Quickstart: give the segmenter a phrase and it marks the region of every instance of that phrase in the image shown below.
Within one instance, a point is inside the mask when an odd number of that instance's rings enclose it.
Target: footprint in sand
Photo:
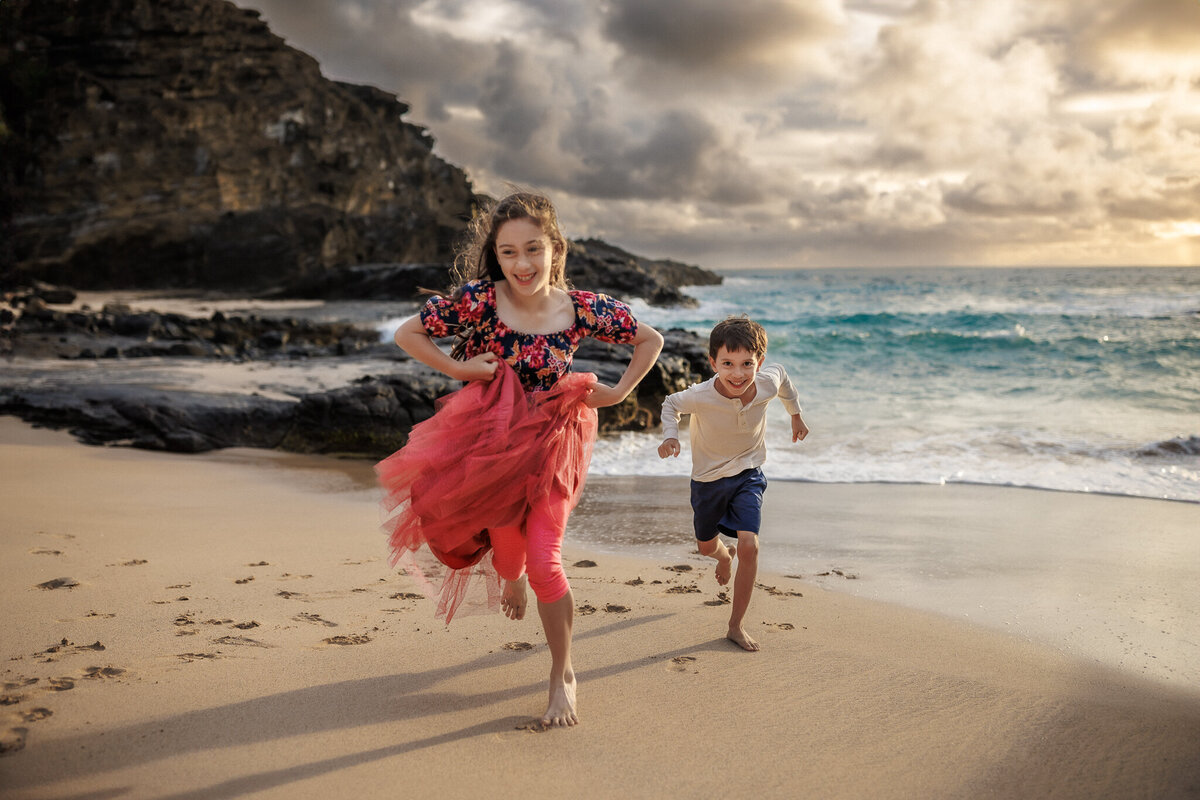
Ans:
[[[127,672],[126,669],[109,666],[102,667],[95,666],[89,667],[85,670],[84,678],[91,679],[109,679],[119,677]]]
[[[688,584],[686,585],[678,585],[670,587],[664,593],[671,594],[702,593],[702,590],[695,584]]]
[[[235,580],[235,584],[242,585],[246,584],[255,580],[254,576],[250,576],[248,577]]]
[[[609,603],[605,607],[604,611],[611,613],[627,613],[631,610],[629,607],[622,605]]]
[[[67,691],[75,688],[75,682],[73,678],[67,677],[49,678],[47,681],[52,691]]]
[[[33,678],[25,678],[18,680],[5,682],[2,688],[7,692],[11,692],[27,688],[36,685],[40,680],[35,677]],[[0,706],[14,705],[24,700],[26,696],[18,694],[6,694],[0,696]]]
[[[42,707],[37,707],[21,713],[21,717],[24,722],[31,723],[45,719],[53,715],[52,710]]]
[[[625,582],[625,585],[636,586],[643,585],[645,582],[640,576]]]
[[[704,601],[704,605],[709,606],[718,606],[732,603],[727,591],[720,591],[714,599]]]
[[[759,583],[755,583],[755,587],[773,596],[788,597],[803,597],[802,592],[787,590],[781,590],[775,587]]]
[[[790,631],[795,629],[794,625],[790,623],[770,623],[765,621],[761,624],[765,625],[778,628],[782,630]]]
[[[212,660],[220,658],[219,654],[209,653],[182,653],[177,656],[184,661],[190,663],[199,660]]]
[[[308,622],[321,625],[328,627],[337,627],[338,623],[326,620],[318,615],[304,612],[293,617],[294,620]]]
[[[9,729],[5,734],[0,735],[0,754],[5,754],[19,751],[25,747],[26,737],[28,730],[22,727]]]
[[[692,566],[685,564],[663,567],[664,570],[676,572],[678,573],[683,572],[689,572],[693,570]]]
[[[270,648],[274,646],[251,638],[242,636],[226,635],[212,640],[214,644],[236,646],[245,646],[263,648]]]
[[[366,644],[372,641],[371,637],[364,634],[355,634],[351,635],[340,635],[324,639],[323,642],[327,644],[343,646]]]
[[[596,613],[597,609],[590,604],[585,603],[576,608],[576,613],[582,616],[590,615]]]
[[[589,559],[585,559],[576,562],[571,566],[581,568],[590,568],[597,567],[597,563],[594,561]]]
[[[520,651],[532,650],[535,646],[531,643],[514,641],[503,644],[502,648],[507,650]]]
[[[833,575],[844,578],[848,580],[854,580],[858,579],[858,575],[853,573],[847,573],[840,569],[834,569],[816,574],[819,577],[827,577]]]
[[[44,555],[59,556],[63,555],[63,551],[54,549],[42,548],[34,548],[29,551],[30,554],[37,555]]]
[[[68,577],[60,577],[38,584],[37,587],[44,590],[52,590],[62,588],[73,588],[80,585],[78,581]]]
[[[410,592],[402,592],[389,595],[389,599],[400,600],[420,600],[425,599],[424,595]]]
[[[671,664],[669,668],[673,671],[682,672],[687,672],[693,663],[697,661],[697,657],[684,655],[675,657],[671,659]]]

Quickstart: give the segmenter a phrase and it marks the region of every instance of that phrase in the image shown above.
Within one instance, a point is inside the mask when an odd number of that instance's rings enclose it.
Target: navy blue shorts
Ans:
[[[735,537],[739,531],[759,532],[761,521],[761,508],[767,481],[760,468],[749,468],[736,475],[709,482],[691,481],[691,501],[694,513],[694,528],[696,539],[702,541],[712,540],[720,533]]]

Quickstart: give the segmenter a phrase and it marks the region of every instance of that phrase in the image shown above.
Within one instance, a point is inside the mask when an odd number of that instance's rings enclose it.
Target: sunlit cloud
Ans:
[[[243,0],[261,9],[273,30],[316,57],[329,77],[378,85],[411,105],[409,119],[430,129],[441,155],[466,169],[478,189],[498,194],[512,181],[551,192],[572,236],[598,235],[648,256],[681,258],[712,267],[874,264],[1196,263],[1195,224],[1200,214],[1200,3],[1193,0],[1123,0],[1100,6],[1080,0],[781,0],[604,0]]]

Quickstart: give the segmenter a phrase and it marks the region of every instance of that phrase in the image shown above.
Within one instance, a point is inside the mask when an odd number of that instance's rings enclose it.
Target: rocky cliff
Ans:
[[[7,0],[0,5],[0,218],[5,230],[0,252],[9,281],[44,280],[82,288],[203,286],[207,288],[256,289],[351,263],[449,261],[451,245],[470,213],[474,193],[463,171],[433,155],[429,133],[402,120],[408,106],[381,90],[326,80],[311,57],[284,44],[255,13],[219,0]]]

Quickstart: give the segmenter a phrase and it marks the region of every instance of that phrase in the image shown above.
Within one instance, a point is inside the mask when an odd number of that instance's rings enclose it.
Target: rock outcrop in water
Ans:
[[[213,313],[209,318],[107,305],[102,309],[57,309],[36,295],[25,296],[22,312],[5,325],[0,343],[24,372],[0,372],[0,414],[11,414],[35,424],[68,429],[88,444],[117,444],[190,453],[237,446],[379,458],[403,446],[412,425],[433,415],[436,399],[460,385],[410,359],[391,343],[380,343],[378,332],[339,322],[319,323],[303,319]],[[601,433],[647,430],[657,426],[663,397],[711,374],[700,338],[688,332],[667,330],[665,352],[623,404],[599,410]],[[320,391],[280,391],[268,377],[250,378],[280,364],[318,371],[350,365],[370,371],[347,385]],[[630,348],[587,339],[576,354],[575,369],[593,372],[605,383],[616,383],[628,362]],[[163,377],[184,368],[231,367],[247,379],[236,386],[180,385]],[[38,363],[78,364],[64,380],[57,369],[37,367]],[[60,290],[43,287],[42,294],[66,301]]]
[[[3,257],[18,276],[85,288],[152,287],[260,288],[343,265],[374,261],[444,261],[470,213],[475,197],[464,172],[432,154],[433,140],[425,130],[402,120],[409,107],[384,91],[324,79],[314,58],[285,45],[255,13],[221,0],[8,0],[0,5],[0,99],[3,103],[1,192],[8,202],[0,210],[5,226]]]

